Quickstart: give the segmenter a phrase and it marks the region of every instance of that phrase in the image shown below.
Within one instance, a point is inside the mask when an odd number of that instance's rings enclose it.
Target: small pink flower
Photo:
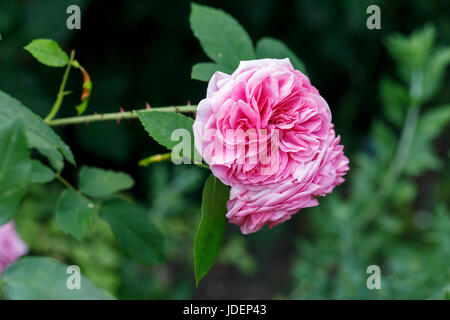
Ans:
[[[262,59],[250,61],[242,61],[237,69],[230,76],[219,71],[213,75],[208,85],[207,97],[198,104],[196,120],[193,127],[196,148],[210,166],[213,174],[226,184],[232,187],[227,216],[230,222],[240,225],[243,233],[257,232],[264,224],[272,226],[287,220],[301,208],[317,205],[316,197],[330,193],[335,186],[343,182],[343,176],[348,169],[348,160],[343,154],[343,149],[335,135],[328,105],[304,74],[294,69],[288,59]]]
[[[6,268],[17,260],[23,255],[27,253],[28,249],[25,243],[24,243],[16,232],[14,222],[10,222],[1,226],[0,227],[0,276]]]

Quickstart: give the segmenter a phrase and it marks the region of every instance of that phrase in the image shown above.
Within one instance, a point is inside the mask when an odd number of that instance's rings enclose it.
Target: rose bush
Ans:
[[[264,59],[241,62],[238,68],[230,76],[221,72],[216,72],[209,82],[206,98],[199,103],[194,127],[195,145],[197,149],[209,165],[214,175],[224,183],[232,187],[228,208],[227,218],[231,222],[241,226],[241,231],[245,234],[258,231],[266,224],[271,227],[287,220],[300,209],[318,204],[316,197],[330,193],[334,187],[344,181],[343,177],[348,169],[348,160],[343,153],[343,148],[335,134],[331,120],[331,113],[327,103],[310,83],[308,77],[293,67],[288,58],[280,60],[276,59]]]

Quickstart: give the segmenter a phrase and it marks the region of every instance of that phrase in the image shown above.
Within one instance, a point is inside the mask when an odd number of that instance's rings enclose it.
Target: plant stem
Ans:
[[[409,156],[414,138],[415,131],[417,126],[420,109],[419,101],[422,93],[422,74],[419,70],[412,72],[410,87],[410,98],[411,102],[409,106],[401,134],[393,160],[391,163],[384,185],[381,189],[382,197],[383,198],[389,193],[392,183],[396,181],[400,175]]]
[[[392,186],[402,173],[405,164],[410,154],[418,121],[420,110],[420,103],[419,103],[422,93],[422,88],[423,80],[421,71],[417,70],[412,72],[410,86],[410,103],[403,126],[400,138],[398,142],[395,154],[389,168],[386,176],[374,198],[363,210],[366,210],[367,215],[363,215],[361,223],[364,226],[371,222],[376,217],[377,209],[381,207],[392,189]]]
[[[132,111],[112,113],[99,114],[95,114],[83,116],[78,116],[58,119],[47,121],[47,124],[51,126],[58,126],[85,123],[95,122],[102,121],[115,120],[119,121],[123,119],[134,119],[138,118],[137,112],[151,112],[155,111],[162,112],[189,113],[194,113],[196,110],[196,106],[192,105],[186,105],[184,106],[177,106],[161,107],[149,109],[132,110]]]
[[[68,64],[65,70],[58,94],[55,102],[54,103],[50,112],[44,120],[44,121],[48,123],[49,122],[55,117],[59,110],[61,106],[63,99],[66,94],[65,92],[65,88],[70,70],[72,66],[74,60],[75,52],[76,51],[72,50],[70,55],[70,59]]]
[[[78,193],[80,193],[81,192],[72,185],[64,178],[61,176],[59,172],[56,172],[55,177],[55,178],[68,188]]]
[[[164,154],[158,154],[150,156],[139,161],[139,165],[142,166],[147,166],[151,164],[152,163],[167,161],[170,161],[171,159],[171,153],[166,153]]]

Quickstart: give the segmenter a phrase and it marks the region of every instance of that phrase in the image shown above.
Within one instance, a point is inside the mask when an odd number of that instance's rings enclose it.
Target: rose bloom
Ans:
[[[14,222],[10,222],[0,226],[0,274],[10,265],[20,258],[23,255],[27,253],[28,249],[25,243],[24,243],[16,232]]]
[[[212,173],[225,184],[232,187],[228,208],[227,218],[233,223],[240,225],[243,233],[256,232],[265,225],[273,226],[287,220],[301,208],[317,205],[316,197],[330,193],[335,186],[343,182],[343,176],[348,169],[348,160],[343,154],[343,148],[335,134],[328,105],[304,74],[294,69],[288,59],[262,59],[250,61],[242,61],[237,69],[230,75],[218,71],[213,75],[208,85],[207,96],[198,104],[196,120],[193,127],[196,148],[210,166]]]
[[[347,159],[342,152],[343,146],[339,144],[339,137],[334,137],[334,130],[330,137],[329,144],[324,148],[318,158],[313,161],[298,166],[291,180],[273,185],[269,187],[265,186],[250,189],[244,186],[232,186],[230,193],[230,199],[227,204],[228,210],[227,217],[229,221],[240,226],[243,234],[248,234],[258,231],[265,225],[271,227],[290,219],[293,214],[303,208],[319,205],[316,197],[325,195],[332,192],[333,188],[344,181],[342,177],[349,168]]]

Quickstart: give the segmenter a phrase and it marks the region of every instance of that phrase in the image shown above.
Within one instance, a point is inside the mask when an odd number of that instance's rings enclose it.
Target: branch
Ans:
[[[67,93],[65,92],[65,88],[70,70],[74,62],[75,51],[73,50],[72,50],[70,55],[70,59],[68,64],[65,70],[58,94],[50,112],[44,120],[47,124],[48,123],[55,117],[59,110],[61,106],[64,97]]]
[[[193,113],[197,110],[195,105],[186,105],[184,106],[179,106],[161,107],[149,109],[132,110],[127,112],[123,111],[115,113],[95,114],[83,116],[77,116],[73,117],[63,118],[47,121],[47,124],[51,126],[58,126],[75,124],[95,122],[102,121],[114,120],[119,121],[123,119],[138,119],[137,112],[163,112],[186,113]]]

